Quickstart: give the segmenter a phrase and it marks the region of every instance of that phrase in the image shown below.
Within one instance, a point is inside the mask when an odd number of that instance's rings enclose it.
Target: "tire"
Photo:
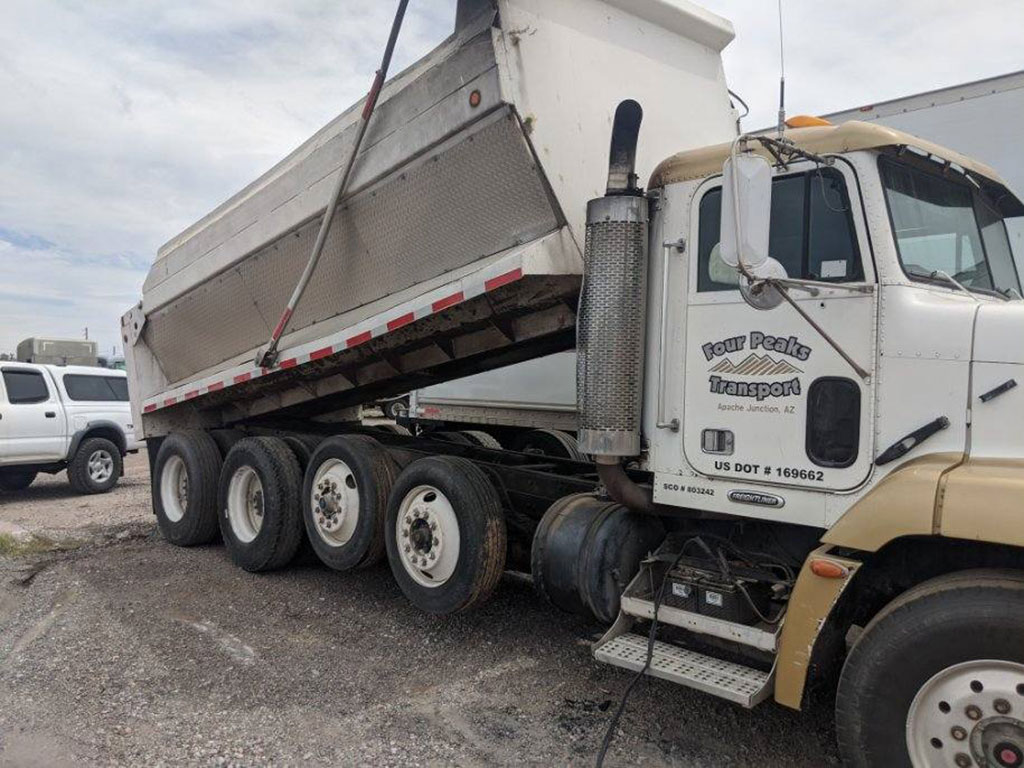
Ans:
[[[154,463],[152,475],[152,498],[158,526],[165,539],[174,545],[186,547],[210,543],[218,536],[217,496],[218,484],[223,461],[217,445],[210,433],[199,431],[173,433],[163,440]]]
[[[589,460],[579,449],[576,439],[567,433],[558,430],[542,429],[528,430],[513,441],[512,450],[522,453],[527,453],[567,459],[584,462]]]
[[[277,437],[249,437],[237,443],[228,454],[221,472],[218,495],[219,523],[224,543],[233,562],[248,572],[263,572],[283,567],[295,557],[303,537],[300,503],[302,476],[298,461],[286,442]]]
[[[413,605],[430,614],[443,615],[464,611],[488,598],[497,585],[504,570],[507,546],[506,524],[497,492],[485,473],[470,461],[454,457],[426,457],[413,462],[399,476],[389,500],[386,522],[387,554],[392,571],[403,592]],[[412,553],[421,552],[427,565],[416,567],[411,564]],[[432,552],[439,556],[435,563],[427,558]]]
[[[72,489],[81,494],[96,494],[109,492],[117,483],[123,473],[123,458],[119,448],[111,441],[105,438],[94,437],[83,440],[68,465],[67,474]]]
[[[385,554],[384,523],[389,496],[398,474],[396,466],[385,449],[369,436],[354,435],[329,438],[320,445],[311,459],[304,479],[302,497],[302,514],[307,538],[318,558],[327,566],[343,572],[379,563]],[[337,487],[329,496],[324,493],[324,485],[332,481]],[[330,514],[328,504],[333,504],[334,514]]]
[[[222,457],[226,457],[232,447],[240,440],[246,438],[246,433],[236,429],[218,429],[209,431],[209,433],[217,445]]]
[[[1024,688],[1024,577],[1014,572],[972,571],[931,579],[894,600],[871,621],[852,648],[842,670],[836,702],[837,737],[844,764],[858,768],[912,766],[907,742],[914,741],[920,764],[954,765],[958,753],[970,757],[969,733],[997,715],[996,702],[1005,695],[1006,702],[1013,702],[1012,718],[1021,726],[1020,696]],[[978,704],[981,719],[976,723],[965,714],[972,704]],[[980,697],[971,687],[982,678],[990,683]],[[957,725],[963,727],[959,741],[953,732]],[[999,665],[1010,667],[1009,671],[991,672]],[[911,706],[919,695],[918,705],[911,714]],[[952,712],[946,698],[953,700]]]
[[[397,424],[381,424],[376,427],[378,430],[392,434],[404,436],[412,436],[412,432],[405,427]]]
[[[19,491],[28,488],[36,478],[38,473],[32,470],[16,468],[2,468],[0,471],[0,490],[7,491]]]
[[[282,438],[292,451],[296,458],[300,466],[300,470],[304,473],[309,463],[311,457],[321,441],[307,435],[289,435]]]
[[[463,430],[459,433],[470,439],[469,440],[475,445],[485,448],[499,450],[503,449],[500,442],[488,433],[478,430]]]
[[[462,432],[456,431],[439,431],[430,433],[427,437],[431,439],[454,444],[465,445],[478,445],[474,440]]]

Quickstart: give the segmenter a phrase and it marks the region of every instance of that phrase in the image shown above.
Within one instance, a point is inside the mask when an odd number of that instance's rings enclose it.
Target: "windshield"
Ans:
[[[913,278],[929,278],[937,272],[946,273],[967,288],[985,291],[1021,292],[1003,218],[967,181],[943,176],[883,157],[880,162],[881,173],[901,263],[906,273]]]

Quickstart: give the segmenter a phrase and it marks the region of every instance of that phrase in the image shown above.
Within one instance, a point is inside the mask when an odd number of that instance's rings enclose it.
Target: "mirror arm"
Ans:
[[[786,286],[774,279],[770,279],[763,282],[771,284],[780,294],[786,302],[790,304],[805,321],[815,329],[818,333],[854,370],[864,381],[870,380],[871,374],[854,361],[850,355],[811,317],[804,311],[790,295]]]

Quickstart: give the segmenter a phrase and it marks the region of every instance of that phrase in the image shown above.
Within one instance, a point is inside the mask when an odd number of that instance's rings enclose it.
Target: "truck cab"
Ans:
[[[744,299],[740,274],[721,260],[722,166],[729,146],[683,154],[661,164],[650,184],[658,193],[660,231],[652,233],[645,424],[656,502],[827,528],[900,462],[881,460],[889,449],[916,433],[912,454],[952,452],[1006,458],[1022,449],[997,425],[1013,423],[1014,398],[976,400],[1013,379],[1020,361],[1008,328],[1021,317],[1020,284],[1008,244],[1004,217],[1021,213],[1020,204],[992,170],[911,136],[877,126],[854,123],[789,130],[785,138],[821,159],[795,157],[771,168],[768,252],[781,276],[809,282],[788,290],[791,303],[778,299],[767,309]]]
[[[19,490],[29,486],[39,472],[54,474],[67,468],[72,487],[82,493],[95,493],[110,490],[117,482],[122,472],[122,456],[139,448],[131,417],[126,373],[84,366],[63,366],[5,362],[0,367],[0,489]]]

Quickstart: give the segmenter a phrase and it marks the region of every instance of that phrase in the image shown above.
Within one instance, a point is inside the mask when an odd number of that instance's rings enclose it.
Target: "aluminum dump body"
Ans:
[[[386,84],[356,164],[348,197],[340,204],[322,258],[281,342],[278,368],[259,368],[252,361],[267,341],[308,258],[336,175],[353,144],[363,103],[354,105],[260,178],[162,247],[144,285],[142,301],[121,319],[137,416],[149,436],[187,425],[210,426],[264,414],[321,416],[382,394],[395,393],[570,347],[581,272],[585,201],[604,193],[612,115],[622,99],[635,98],[645,109],[637,171],[645,179],[658,159],[681,149],[727,140],[735,133],[719,52],[733,35],[729,23],[681,0],[467,0],[459,8],[460,27],[443,45]]]

